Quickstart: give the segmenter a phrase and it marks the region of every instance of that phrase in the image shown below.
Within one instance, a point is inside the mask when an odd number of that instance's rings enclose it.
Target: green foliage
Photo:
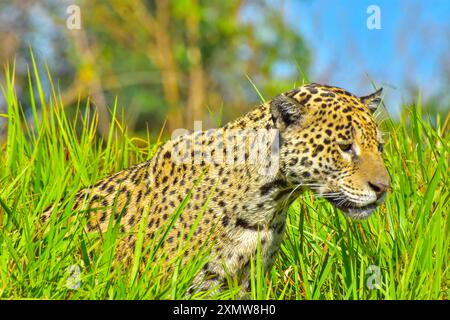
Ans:
[[[194,0],[172,1],[146,1],[142,0],[128,1],[115,0],[101,3],[81,0],[83,11],[90,13],[83,15],[84,26],[76,35],[85,32],[91,47],[81,48],[77,45],[68,54],[68,60],[77,72],[74,83],[84,89],[84,98],[88,92],[94,92],[90,85],[96,78],[100,82],[107,101],[112,102],[115,96],[120,97],[120,102],[133,110],[133,115],[127,115],[129,127],[138,131],[145,129],[144,119],[157,129],[167,116],[170,128],[192,125],[192,121],[201,119],[206,113],[206,106],[216,106],[224,102],[227,106],[225,117],[230,118],[242,112],[244,102],[259,100],[244,75],[249,74],[260,88],[272,96],[280,87],[290,88],[299,75],[296,66],[306,73],[310,65],[310,52],[299,31],[286,22],[281,8],[270,1],[223,1],[219,0],[201,1]],[[281,64],[285,67],[282,75],[277,73]]]
[[[113,121],[106,140],[96,138],[97,114],[79,105],[73,118],[68,117],[55,90],[45,99],[39,75],[35,73],[33,86],[30,79],[30,96],[32,102],[33,122],[27,122],[14,88],[14,71],[7,68],[2,91],[8,107],[7,113],[0,116],[8,121],[8,136],[0,149],[0,298],[99,299],[162,299],[187,298],[186,292],[195,275],[204,263],[208,252],[206,247],[191,261],[183,261],[183,244],[180,244],[180,255],[173,261],[174,271],[169,278],[163,278],[161,261],[150,261],[144,268],[145,272],[139,274],[140,257],[148,250],[156,250],[170,223],[161,230],[161,235],[150,248],[143,248],[138,239],[135,258],[131,270],[122,270],[114,254],[117,241],[117,228],[112,222],[105,234],[87,233],[83,230],[84,219],[82,212],[75,213],[63,208],[60,216],[53,215],[48,225],[39,225],[39,216],[46,206],[65,196],[61,206],[71,203],[77,190],[132,164],[148,160],[160,142],[130,138],[125,125],[115,118],[116,106],[112,110]],[[383,206],[368,220],[360,222],[350,221],[329,204],[307,193],[290,208],[284,240],[275,265],[266,276],[263,272],[259,254],[252,263],[251,299],[450,299],[449,260],[450,243],[448,153],[450,142],[447,129],[438,116],[434,126],[421,116],[422,108],[419,100],[413,107],[405,109],[400,123],[387,122],[384,126],[389,135],[385,149],[385,160],[392,179],[392,189]],[[198,293],[191,298],[209,298],[232,299],[238,296],[239,289],[233,279],[229,279],[230,289],[220,294]],[[371,290],[366,283],[371,281],[370,265],[380,270],[379,288]],[[78,266],[81,278],[79,289],[70,285],[72,266]],[[181,211],[182,205],[173,214],[174,220]],[[39,114],[36,105],[38,100],[42,108]]]

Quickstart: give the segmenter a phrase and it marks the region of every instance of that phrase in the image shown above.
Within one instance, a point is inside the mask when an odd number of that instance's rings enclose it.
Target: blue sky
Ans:
[[[288,23],[304,37],[312,55],[312,65],[309,75],[311,80],[315,82],[339,86],[359,95],[367,94],[371,89],[371,81],[385,88],[385,101],[393,116],[397,115],[403,101],[407,103],[417,98],[411,94],[411,88],[420,88],[425,99],[436,93],[447,91],[450,98],[450,0],[432,0],[428,1],[414,0],[268,0],[274,6],[281,8]],[[55,54],[51,41],[59,41],[52,32],[54,22],[38,5],[29,23],[41,31],[29,34],[26,40],[33,44],[35,53],[41,52],[48,61],[52,61],[52,69],[64,68],[68,65],[64,61],[52,58]],[[366,11],[369,5],[377,5],[381,11],[381,30],[368,30],[366,23],[369,16]],[[297,72],[295,61],[288,61],[277,66],[277,74]],[[0,12],[0,20],[13,23],[16,17],[9,11]],[[251,7],[245,19],[259,18]],[[63,10],[70,0],[61,0]],[[258,1],[252,1],[253,6],[258,6]],[[65,9],[60,14],[65,15]]]
[[[283,7],[288,23],[295,27],[305,38],[312,51],[313,64],[311,71],[311,80],[341,86],[357,94],[365,94],[370,87],[370,80],[386,88],[386,99],[389,109],[395,113],[399,110],[398,106],[403,101],[407,102],[411,100],[408,88],[420,87],[425,98],[440,90],[445,90],[449,87],[450,61],[450,1],[444,0],[421,1],[417,0],[307,0],[303,1],[293,0],[284,0]],[[378,5],[381,11],[381,30],[369,30],[365,24],[369,16],[366,12],[369,5]]]

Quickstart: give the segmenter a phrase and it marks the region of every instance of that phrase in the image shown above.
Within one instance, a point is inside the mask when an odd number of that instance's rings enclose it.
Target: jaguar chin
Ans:
[[[386,194],[384,194],[378,199],[372,203],[362,205],[354,202],[348,199],[338,198],[334,198],[332,197],[327,199],[333,206],[344,212],[346,216],[354,220],[361,220],[366,219],[371,216],[376,209],[384,200]]]

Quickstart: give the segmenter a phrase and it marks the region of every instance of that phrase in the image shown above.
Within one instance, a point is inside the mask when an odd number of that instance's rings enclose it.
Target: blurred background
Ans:
[[[45,78],[47,65],[64,104],[69,110],[79,103],[84,106],[88,98],[91,107],[99,111],[99,135],[106,135],[110,119],[109,110],[116,99],[130,130],[135,134],[144,134],[147,128],[154,134],[158,134],[166,120],[165,132],[181,127],[192,129],[194,120],[202,120],[204,128],[216,125],[219,119],[225,122],[243,113],[261,100],[255,88],[266,98],[308,81],[340,86],[358,95],[370,94],[373,84],[385,87],[385,103],[392,117],[397,118],[404,104],[417,100],[419,92],[428,114],[446,116],[450,108],[450,0],[436,0],[428,2],[416,0],[303,0],[261,1],[185,0],[114,0],[104,1],[82,0],[0,0],[0,66],[15,62],[17,93],[26,111],[30,103],[27,73],[31,61],[30,48],[36,59],[46,95],[51,95],[51,83]],[[367,20],[372,15],[366,11],[371,4],[380,8],[380,29],[368,29]],[[79,7],[80,26],[74,28],[73,4]],[[0,95],[0,114],[6,109],[4,98]],[[4,72],[0,72],[0,84],[4,84]],[[0,117],[0,133],[5,126]]]

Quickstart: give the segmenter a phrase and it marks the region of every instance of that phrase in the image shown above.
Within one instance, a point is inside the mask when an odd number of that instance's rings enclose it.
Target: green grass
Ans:
[[[14,70],[6,67],[2,91],[7,104],[7,113],[0,116],[6,119],[8,128],[7,140],[0,144],[0,295],[2,299],[26,298],[41,299],[183,299],[195,275],[205,262],[208,251],[205,247],[195,259],[183,260],[184,244],[180,243],[179,256],[172,261],[174,271],[169,278],[162,278],[162,264],[153,260],[143,267],[139,257],[147,250],[155,253],[170,226],[171,218],[151,248],[143,248],[139,239],[132,268],[122,271],[120,262],[115,258],[118,230],[112,223],[105,234],[87,233],[83,230],[84,215],[62,209],[61,216],[53,215],[49,223],[42,227],[37,220],[46,206],[65,196],[62,206],[72,202],[77,190],[124,168],[151,158],[159,142],[130,137],[124,124],[115,117],[117,105],[112,106],[113,120],[108,139],[99,139],[96,134],[97,115],[84,105],[79,105],[73,117],[68,116],[54,89],[45,97],[34,61],[29,79],[29,93],[31,101],[31,121],[27,122],[14,88]],[[387,122],[383,126],[389,134],[385,148],[385,159],[392,181],[392,189],[383,206],[368,220],[360,222],[351,221],[327,203],[307,193],[290,208],[286,234],[274,266],[268,275],[263,273],[259,255],[252,263],[251,299],[450,299],[449,260],[449,188],[448,161],[449,138],[446,126],[439,118],[435,127],[422,114],[420,100],[406,108],[399,123]],[[240,290],[233,279],[229,279],[230,289],[221,293],[199,293],[192,298],[234,299]],[[172,216],[175,220],[191,194]],[[67,219],[76,214],[78,219]]]

